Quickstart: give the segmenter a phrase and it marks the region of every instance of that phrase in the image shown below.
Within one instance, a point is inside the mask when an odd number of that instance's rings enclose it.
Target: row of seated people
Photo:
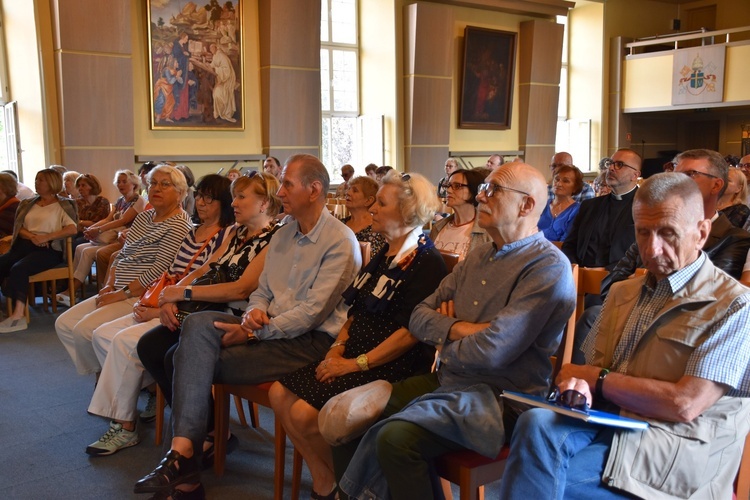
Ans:
[[[134,406],[146,367],[172,404],[174,425],[171,449],[160,465],[136,484],[136,492],[202,498],[199,471],[212,452],[211,383],[253,384],[277,380],[270,393],[275,412],[312,471],[314,496],[324,498],[338,488],[355,497],[373,491],[381,498],[434,498],[429,464],[434,457],[464,447],[494,457],[515,427],[504,498],[567,492],[566,471],[602,477],[605,460],[589,460],[589,443],[605,458],[610,448],[638,454],[638,444],[615,433],[586,428],[587,438],[565,450],[549,449],[541,435],[574,425],[536,410],[527,412],[496,398],[503,389],[543,395],[549,388],[550,363],[576,298],[568,261],[536,228],[547,198],[545,180],[535,168],[516,162],[496,170],[477,188],[477,221],[492,242],[477,245],[449,276],[430,239],[420,233],[437,208],[433,185],[418,175],[389,174],[370,208],[373,230],[386,238],[383,250],[360,272],[359,248],[353,233],[324,210],[328,173],[316,158],[298,154],[288,160],[277,196],[275,180],[263,175],[238,179],[232,187],[236,225],[218,223],[219,200],[226,189],[198,186],[196,203],[205,223],[193,230],[179,204],[187,188],[183,176],[167,165],[150,173],[149,196],[154,208],[137,216],[101,293],[60,315],[55,328],[81,373],[102,373],[90,410],[113,420],[109,431],[86,451],[101,456],[138,443]],[[561,390],[577,389],[597,405],[606,401],[653,423],[643,441],[665,447],[665,432],[685,441],[684,430],[700,434],[730,413],[733,423],[713,440],[687,440],[712,457],[723,453],[733,457],[687,485],[661,480],[642,482],[641,475],[671,474],[664,463],[607,471],[608,484],[588,480],[589,494],[616,494],[620,489],[640,496],[725,489],[736,469],[749,408],[735,396],[747,396],[746,290],[712,266],[700,250],[710,230],[698,188],[687,177],[674,174],[648,180],[635,199],[634,214],[647,275],[644,289],[626,282],[612,289],[623,300],[607,302],[591,337],[588,366],[566,366],[557,380]],[[332,396],[377,378],[394,383],[385,395],[383,417],[394,415],[371,429],[361,441],[332,450],[319,434],[317,412]],[[182,281],[160,293],[158,311],[145,311],[136,298],[168,266]],[[191,287],[194,278],[210,270],[212,262],[243,284],[233,296],[227,283]],[[179,306],[195,301],[225,304],[249,296],[247,305],[224,312],[195,312],[182,319]],[[667,326],[674,330],[698,310],[703,323],[663,339]],[[667,300],[679,302],[700,293],[689,311],[662,307]],[[440,351],[440,368],[428,373],[428,345]],[[267,226],[278,210],[279,197],[290,222]],[[584,449],[582,463],[552,470]],[[238,249],[252,241],[253,250],[237,258]],[[649,321],[625,321],[646,310]],[[653,356],[664,356],[668,362],[653,364]]]

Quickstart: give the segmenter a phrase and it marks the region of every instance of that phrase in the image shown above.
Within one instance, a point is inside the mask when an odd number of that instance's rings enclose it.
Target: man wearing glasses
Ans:
[[[339,485],[350,496],[403,499],[436,498],[429,471],[433,459],[450,451],[468,448],[487,456],[496,457],[518,413],[498,402],[497,395],[505,389],[544,395],[551,372],[549,357],[556,351],[564,326],[574,308],[575,294],[569,262],[537,229],[536,225],[546,202],[546,182],[542,174],[530,165],[514,162],[492,172],[479,188],[478,221],[493,239],[469,253],[441,283],[436,291],[415,308],[408,326],[412,335],[440,351],[440,366],[436,373],[409,378],[395,385],[383,415],[394,417],[380,422],[364,436]]]
[[[563,243],[562,250],[572,263],[576,263],[583,267],[603,267],[612,268],[625,254],[634,241],[633,224],[631,209],[641,171],[641,156],[631,149],[623,148],[616,151],[607,163],[606,181],[611,190],[610,194],[583,201],[578,214],[567,237]]]
[[[740,160],[737,166],[743,173],[750,184],[750,155],[744,155]]]
[[[636,193],[633,210],[638,248],[648,274],[613,285],[603,309],[585,345],[587,365],[564,365],[556,381],[559,391],[578,390],[592,406],[649,422],[649,428],[643,431],[617,430],[612,427],[593,425],[540,408],[524,412],[517,422],[501,487],[501,499],[560,498],[729,498],[750,422],[750,290],[714,266],[702,250],[712,224],[705,217],[701,194],[696,184],[680,173],[664,173],[651,176]]]
[[[550,168],[551,179],[548,185],[548,202],[554,201],[555,196],[553,186],[555,171],[560,167],[565,165],[570,166],[574,166],[572,156],[566,152],[559,152],[554,154],[550,161],[549,170]],[[595,198],[595,193],[592,187],[586,182],[584,182],[581,192],[572,196],[575,201],[580,203],[584,200]]]

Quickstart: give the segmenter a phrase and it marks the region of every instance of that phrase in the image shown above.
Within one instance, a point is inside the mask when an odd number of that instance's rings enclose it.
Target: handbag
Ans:
[[[203,311],[223,311],[227,307],[225,303],[202,301],[180,301],[176,303],[178,312],[175,314],[181,325],[186,317],[191,313]],[[191,286],[202,286],[219,284],[229,282],[225,268],[219,264],[214,262],[210,264],[210,269],[203,275],[194,279]]]
[[[168,271],[164,271],[160,277],[153,281],[143,293],[137,304],[138,305],[153,308],[159,308],[158,299],[161,291],[165,288],[176,284],[189,273],[195,261],[214,237],[221,229],[220,227],[216,232],[206,239],[202,247],[198,250],[185,268],[185,272],[179,276],[170,275]]]

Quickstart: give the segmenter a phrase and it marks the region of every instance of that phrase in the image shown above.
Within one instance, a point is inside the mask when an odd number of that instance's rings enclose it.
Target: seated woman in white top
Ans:
[[[459,260],[463,260],[470,250],[481,244],[490,240],[485,230],[479,227],[477,221],[477,203],[476,198],[478,186],[485,180],[482,172],[475,170],[460,169],[453,171],[443,183],[443,187],[446,193],[446,205],[453,210],[452,214],[433,224],[430,236],[436,248],[441,251],[458,254]]]
[[[10,317],[0,323],[0,334],[27,329],[27,323],[24,316],[30,276],[54,267],[63,262],[63,238],[76,235],[78,218],[75,201],[56,195],[63,187],[62,175],[55,170],[46,169],[37,173],[35,181],[36,196],[21,202],[16,212],[12,243],[9,251],[0,257],[0,282],[5,281],[3,288],[4,295],[12,299],[14,304],[13,311]]]

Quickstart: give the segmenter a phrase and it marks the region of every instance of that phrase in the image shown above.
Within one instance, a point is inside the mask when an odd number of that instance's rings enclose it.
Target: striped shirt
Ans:
[[[198,226],[187,234],[176,254],[175,258],[169,269],[169,274],[177,276],[182,276],[202,266],[222,244],[230,228],[226,227],[222,228],[212,236],[209,242],[194,261],[190,269],[186,273],[186,267],[197,253],[204,246],[205,241],[196,241],[196,233]]]
[[[115,271],[115,288],[119,289],[137,279],[142,287],[146,288],[149,284],[167,270],[172,263],[183,240],[192,227],[188,215],[182,210],[170,218],[160,222],[154,222],[155,210],[151,209],[137,215],[128,233],[125,244],[113,264]]]

